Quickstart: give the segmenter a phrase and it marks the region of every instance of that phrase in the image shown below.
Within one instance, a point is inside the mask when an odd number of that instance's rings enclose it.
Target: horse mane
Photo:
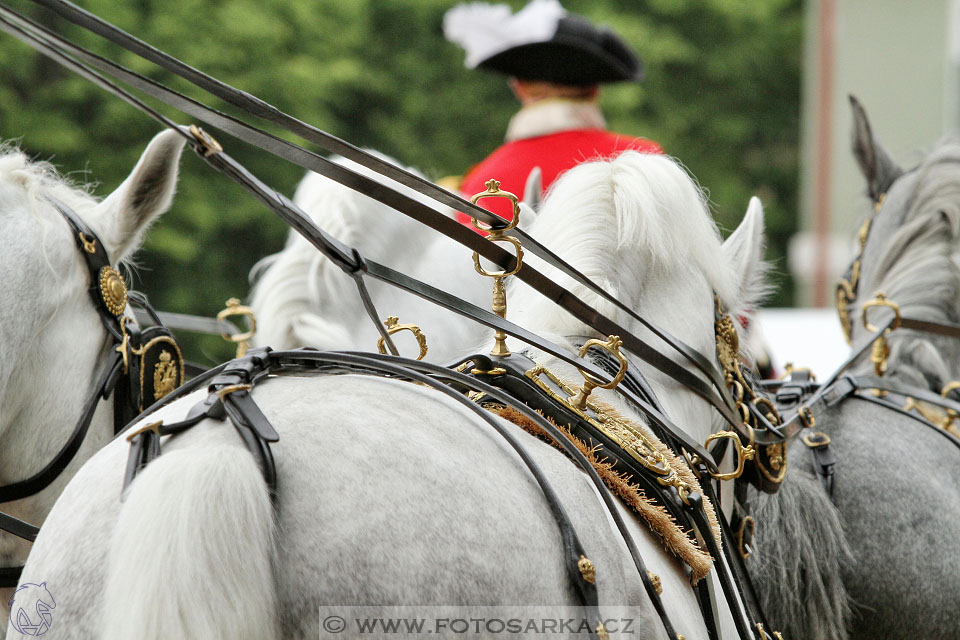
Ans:
[[[32,160],[12,142],[0,143],[0,179],[4,184],[11,183],[22,188],[28,196],[31,205],[36,202],[41,194],[46,193],[71,206],[81,210],[95,205],[98,201],[90,192],[92,184],[76,184],[69,178],[59,173],[53,164],[45,161]]]
[[[298,233],[291,229],[284,249],[262,259],[251,269],[251,305],[257,314],[258,326],[257,343],[282,348],[308,345],[320,348],[340,346],[352,343],[342,322],[338,322],[334,311],[329,308],[331,301],[355,300],[357,294],[354,282]],[[347,245],[360,248],[362,253],[376,257],[386,252],[391,244],[405,245],[416,241],[407,239],[418,230],[419,225],[388,206],[316,173],[308,172],[297,187],[293,200],[320,228]],[[342,157],[332,157],[333,161],[374,179],[429,204],[433,201]],[[369,152],[396,165],[396,160],[374,151]],[[416,175],[415,169],[405,168]]]
[[[752,303],[740,290],[738,279],[731,265],[721,258],[721,236],[707,206],[706,198],[696,182],[677,161],[663,155],[626,151],[611,160],[582,163],[567,172],[551,185],[539,212],[528,231],[610,293],[622,300],[638,299],[641,286],[650,273],[664,273],[696,266],[727,308],[737,314]],[[548,265],[537,261],[537,268],[609,317],[625,322],[616,308]],[[522,313],[533,319],[555,318],[554,323],[571,321],[557,313],[554,304],[541,296],[528,296]],[[611,264],[636,269],[633,273],[610,273]],[[548,329],[559,334],[570,333],[569,328],[556,325]]]
[[[903,315],[944,323],[960,323],[960,250],[957,240],[960,235],[960,140],[949,138],[936,147],[917,168],[916,186],[904,212],[902,222],[881,248],[875,260],[863,265],[862,283],[870,283],[869,289],[860,291],[861,304],[879,290],[899,306]],[[890,337],[891,353],[887,363],[890,373],[911,379],[916,384],[927,384],[938,392],[943,383],[952,378],[955,367],[945,357],[940,340],[928,334],[896,330]]]

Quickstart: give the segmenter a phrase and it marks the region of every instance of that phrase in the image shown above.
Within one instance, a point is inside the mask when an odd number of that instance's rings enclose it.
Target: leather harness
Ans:
[[[142,328],[124,316],[128,298],[151,315],[156,316],[143,295],[127,291],[115,269],[111,266],[104,246],[96,235],[71,209],[61,202],[48,198],[69,224],[75,241],[87,267],[91,283],[89,291],[110,339],[112,347],[70,436],[57,453],[41,470],[29,477],[0,487],[0,504],[23,499],[35,495],[47,487],[61,474],[77,453],[87,433],[96,409],[100,402],[114,395],[114,434],[135,418],[142,410],[182,384],[184,371],[180,350],[170,333],[161,325]],[[32,543],[40,528],[0,511],[0,529]],[[0,587],[16,587],[23,566],[0,568]]]
[[[196,128],[184,129],[104,77],[103,72],[188,114],[304,168],[315,171],[383,203],[454,239],[509,272],[519,263],[516,256],[416,200],[294,144],[206,106],[86,50],[0,4],[0,28],[181,134],[206,162],[242,185],[355,280],[361,300],[392,354],[397,352],[381,323],[364,284],[364,275],[377,278],[523,341],[603,380],[603,367],[568,354],[564,349],[491,313],[364,258],[358,252],[320,230],[288,200],[268,187],[228,156],[214,140]],[[582,602],[598,619],[596,591],[578,554],[581,547],[554,491],[512,435],[459,392],[469,388],[523,412],[561,444],[593,480],[626,540],[645,586],[672,637],[676,636],[639,556],[612,505],[613,498],[580,453],[530,407],[544,402],[542,393],[519,402],[502,390],[527,393],[532,389],[518,374],[524,364],[491,362],[480,355],[470,359],[486,372],[498,366],[513,374],[475,378],[432,365],[396,358],[304,350],[295,352],[258,351],[224,365],[188,384],[185,391],[208,383],[209,394],[180,424],[150,424],[132,435],[125,486],[160,450],[160,436],[176,434],[206,418],[229,419],[259,465],[270,490],[276,495],[276,475],[269,446],[278,436],[249,393],[266,373],[306,367],[332,373],[359,372],[393,376],[426,384],[468,406],[515,447],[541,486],[561,530],[568,570]],[[743,406],[755,428],[745,425],[722,374],[709,359],[643,318],[518,228],[505,232],[523,243],[523,247],[612,304],[630,318],[644,325],[706,378],[706,382],[526,264],[516,276],[602,335],[620,335],[625,349],[708,401],[743,440],[762,448],[781,446],[806,427],[806,416],[828,392],[821,390],[788,421],[775,426],[753,402]],[[505,223],[485,210],[286,114],[258,99],[209,77],[64,0],[33,0],[69,20],[170,71],[223,100],[377,172],[493,227]],[[705,520],[700,496],[693,494],[679,499],[676,488],[657,486],[661,500],[699,532],[718,564],[718,575],[741,636],[750,637],[763,618],[739,554],[728,554],[726,564]],[[729,440],[722,440],[711,455],[673,426],[643,380],[638,378],[620,390],[624,398],[648,417],[651,427],[675,450],[688,450],[708,499],[715,499],[710,477]],[[718,634],[714,603],[704,588],[697,591],[712,639]],[[732,549],[735,535],[743,548],[744,525],[734,531],[720,518],[725,548]],[[119,355],[111,358],[104,380],[116,379]],[[762,489],[774,491],[779,483],[758,482]],[[154,405],[159,407],[180,394],[175,392]],[[590,440],[608,446],[599,433]],[[95,397],[111,393],[106,386]]]

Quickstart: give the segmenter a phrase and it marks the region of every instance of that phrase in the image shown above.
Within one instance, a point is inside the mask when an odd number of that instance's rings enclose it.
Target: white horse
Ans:
[[[251,272],[255,281],[250,304],[257,317],[257,332],[252,343],[284,350],[306,346],[322,349],[376,350],[380,335],[364,309],[354,280],[333,264],[298,233],[291,231],[284,249],[260,261]],[[363,256],[460,297],[483,308],[490,308],[491,282],[475,272],[470,253],[459,244],[383,204],[311,171],[301,180],[292,201],[322,229],[360,252]],[[461,353],[465,344],[478,344],[485,334],[483,327],[390,285],[368,278],[367,286],[383,322],[388,315],[397,316],[401,324],[416,323],[427,337],[430,361],[444,363]],[[337,158],[338,163],[380,181],[436,208],[435,202],[402,185],[382,177],[349,160]],[[402,334],[394,338],[401,353],[414,357],[418,352]]]
[[[321,607],[328,605],[498,606],[576,604],[564,565],[559,530],[541,491],[515,453],[473,413],[434,390],[394,379],[357,375],[304,375],[269,378],[251,393],[282,437],[273,447],[278,479],[274,504],[254,460],[228,425],[208,420],[163,442],[164,454],[146,467],[121,497],[128,445],[121,437],[100,451],[75,477],[48,518],[25,568],[23,582],[45,583],[58,602],[49,634],[55,638],[316,638]],[[697,187],[680,167],[668,158],[627,152],[612,161],[582,164],[559,180],[528,231],[569,262],[704,354],[714,354],[713,293],[735,314],[753,307],[752,291],[761,267],[762,211],[755,200],[737,231],[723,244]],[[601,607],[627,607],[639,638],[667,637],[628,555],[586,476],[553,448],[517,429],[515,433],[556,489],[596,569]],[[709,637],[701,612],[682,565],[641,522],[618,506],[649,569],[661,577],[665,607],[677,630],[690,640]],[[508,317],[572,349],[570,337],[592,332],[519,284],[511,286]],[[705,403],[641,365],[671,416],[701,442],[720,423]],[[175,422],[207,394],[202,390],[174,401],[146,419]],[[556,274],[575,291],[636,333],[646,335],[637,323]],[[534,358],[568,380],[580,379],[572,366],[534,352]],[[720,638],[737,637],[732,618],[720,596]],[[613,392],[595,392],[626,416],[644,421]],[[712,571],[706,579],[716,592],[718,583]]]
[[[50,165],[30,162],[24,153],[7,148],[0,155],[0,211],[7,246],[0,261],[0,277],[4,282],[0,312],[0,484],[7,485],[32,476],[50,462],[69,437],[92,390],[93,383],[108,355],[109,336],[89,295],[88,268],[74,242],[72,228],[45,195],[54,197],[77,212],[103,242],[113,265],[129,257],[139,245],[145,228],[171,204],[183,139],[174,132],[164,132],[152,141],[127,179],[103,202],[59,179]],[[87,437],[70,466],[51,484],[36,495],[0,506],[2,510],[38,526],[42,523],[64,487],[82,463],[113,436],[113,402],[102,402],[93,418]],[[29,544],[4,532],[0,534],[0,566],[18,566],[26,560]],[[13,591],[5,589],[0,594],[5,605]]]

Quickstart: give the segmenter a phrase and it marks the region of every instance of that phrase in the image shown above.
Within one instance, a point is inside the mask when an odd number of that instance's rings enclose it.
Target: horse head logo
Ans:
[[[9,601],[11,626],[23,635],[32,636],[41,636],[48,631],[52,622],[52,615],[51,610],[55,608],[56,604],[52,595],[47,588],[45,582],[40,584],[26,583],[19,586]]]

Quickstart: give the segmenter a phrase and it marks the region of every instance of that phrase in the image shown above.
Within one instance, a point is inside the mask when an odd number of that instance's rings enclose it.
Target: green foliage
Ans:
[[[182,60],[356,145],[376,148],[434,177],[461,173],[500,144],[506,124],[516,107],[503,77],[462,68],[463,52],[442,37],[441,18],[454,0],[260,0],[130,0],[84,0],[80,5]],[[635,46],[646,64],[644,84],[607,87],[601,100],[612,130],[654,139],[686,165],[709,191],[717,219],[726,230],[736,227],[751,194],[760,194],[766,207],[771,259],[781,274],[773,304],[790,304],[793,287],[784,273],[786,240],[796,229],[799,100],[802,15],[800,0],[612,0],[605,2],[566,0],[567,8],[610,26]],[[137,287],[147,292],[158,309],[213,315],[229,296],[244,297],[249,289],[248,274],[255,261],[281,248],[287,229],[269,211],[195,157],[185,157],[175,206],[151,232],[138,259]],[[0,40],[4,81],[0,86],[0,137],[17,140],[30,154],[53,161],[80,182],[98,180],[97,193],[107,194],[123,179],[158,126],[153,121],[5,35]],[[80,43],[216,107],[237,113],[169,75],[21,0],[14,6],[76,38]],[[291,194],[303,172],[214,130],[227,151],[278,192]],[[193,346],[192,358],[218,360],[230,349],[215,341]],[[190,120],[165,106],[160,111],[182,123]],[[515,10],[525,2],[510,0]]]

